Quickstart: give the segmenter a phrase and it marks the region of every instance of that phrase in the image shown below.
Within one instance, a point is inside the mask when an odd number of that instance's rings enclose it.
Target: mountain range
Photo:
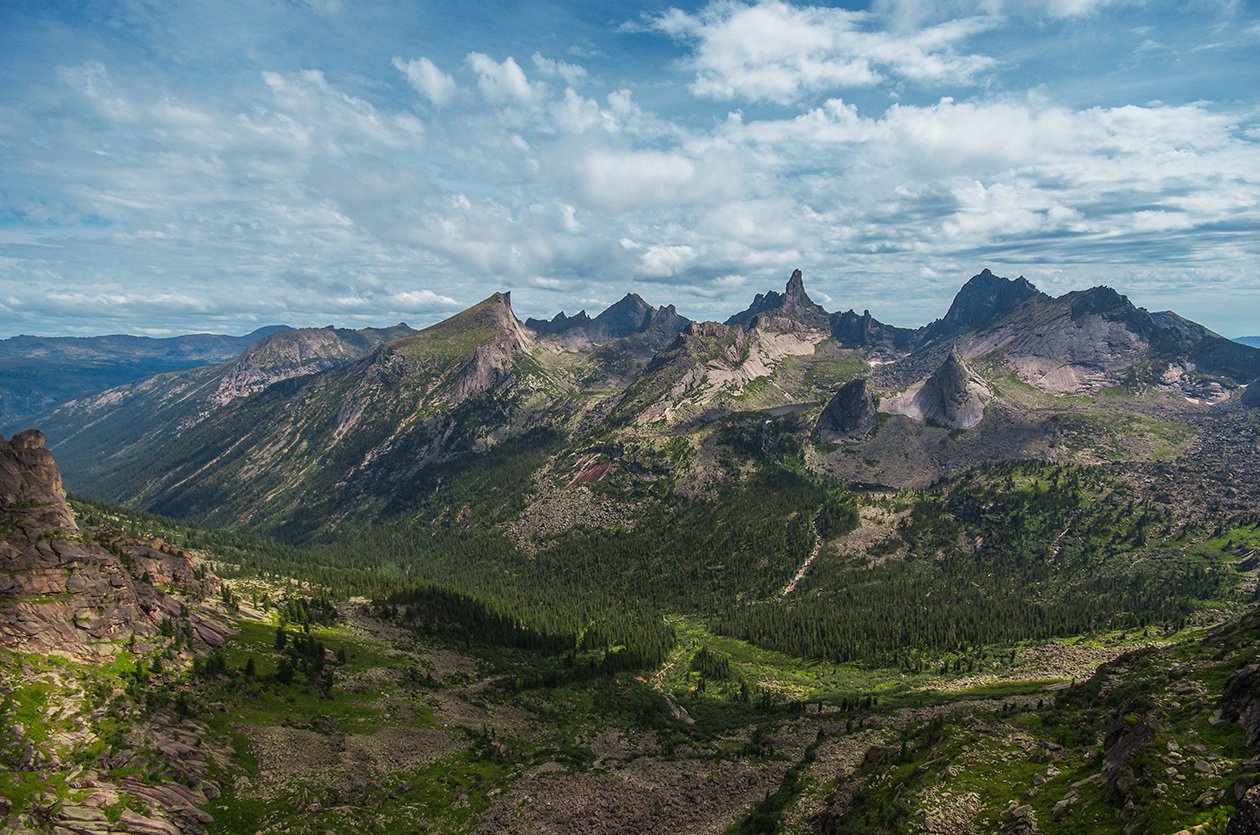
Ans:
[[[861,378],[879,417],[859,416],[840,445],[828,441],[813,449],[815,467],[842,478],[898,486],[922,485],[977,463],[1017,457],[1086,461],[1146,446],[1152,455],[1177,446],[1183,433],[1155,413],[1185,414],[1235,402],[1260,372],[1260,350],[1225,339],[1170,312],[1149,313],[1106,286],[1050,298],[1023,278],[1005,279],[985,269],[964,284],[943,317],[918,329],[897,328],[851,310],[830,314],[810,299],[800,271],[723,323],[688,321],[671,306],[653,307],[632,293],[593,318],[584,313],[518,321],[507,293],[499,293],[443,322],[415,332],[403,325],[383,330],[298,329],[273,333],[230,362],[151,377],[68,403],[39,418],[75,489],[159,511],[214,521],[305,530],[334,518],[387,516],[419,498],[403,499],[433,466],[482,453],[508,440],[541,431],[563,438],[570,449],[619,449],[647,438],[683,438],[702,451],[721,422],[752,414],[795,414],[818,439],[836,438],[835,415],[851,407],[829,403],[845,383]]]
[[[160,373],[186,369],[201,365],[228,362],[257,341],[287,328],[278,325],[261,328],[240,337],[211,334],[197,334],[166,338],[117,335],[90,337],[42,337],[22,335],[0,340],[0,427],[18,427],[37,414],[66,401]]]

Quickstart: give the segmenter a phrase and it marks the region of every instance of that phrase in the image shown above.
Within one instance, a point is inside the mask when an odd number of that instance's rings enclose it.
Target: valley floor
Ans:
[[[7,722],[31,750],[26,771],[0,776],[10,831],[40,830],[42,821],[68,832],[169,831],[154,807],[201,803],[173,821],[175,828],[216,832],[868,832],[1173,832],[1198,825],[1220,832],[1251,763],[1245,729],[1222,718],[1221,694],[1243,655],[1256,656],[1254,641],[1205,650],[1203,628],[1158,638],[1134,632],[1014,648],[970,671],[919,672],[804,661],[708,632],[699,621],[676,616],[677,648],[658,671],[518,690],[511,683],[532,661],[526,651],[432,641],[374,616],[366,601],[344,603],[334,623],[283,628],[287,641],[315,641],[331,675],[284,674],[288,656],[276,647],[279,615],[242,602],[223,612],[237,631],[221,653],[222,669],[163,674],[180,700],[179,717],[124,686],[145,663],[127,652],[102,669],[12,654],[4,656]],[[173,790],[168,759],[139,756],[154,744],[152,727],[184,771]],[[261,587],[241,584],[237,598],[260,597]],[[1135,685],[1146,694],[1143,708],[1129,698]]]

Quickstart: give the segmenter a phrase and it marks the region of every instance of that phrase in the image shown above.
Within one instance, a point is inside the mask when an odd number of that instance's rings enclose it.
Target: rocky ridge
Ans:
[[[561,311],[552,320],[527,319],[524,325],[542,336],[551,338],[568,350],[577,350],[615,340],[637,337],[655,350],[665,346],[691,322],[679,315],[673,305],[654,308],[636,294],[630,293],[592,319],[584,310],[569,318]]]

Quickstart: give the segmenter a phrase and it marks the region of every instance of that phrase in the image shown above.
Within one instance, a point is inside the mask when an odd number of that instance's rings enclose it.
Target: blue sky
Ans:
[[[957,286],[983,267],[1028,278],[1051,294],[1108,283],[1150,309],[1173,309],[1231,337],[1260,330],[1260,3],[1223,0],[892,0],[819,6],[784,3],[388,3],[371,0],[137,0],[61,3],[8,0],[0,5],[0,334],[243,332],[272,321],[301,325],[428,324],[501,289],[510,289],[519,316],[600,309],[630,290],[695,318],[724,318],[800,266],[810,292],[829,309],[867,308],[884,321],[915,326],[942,315]]]

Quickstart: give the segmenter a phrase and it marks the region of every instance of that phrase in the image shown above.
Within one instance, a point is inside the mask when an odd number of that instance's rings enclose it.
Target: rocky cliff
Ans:
[[[860,378],[849,382],[840,388],[828,403],[819,417],[816,428],[816,436],[824,443],[863,437],[875,425],[877,415],[876,402],[869,390],[866,379]]]
[[[0,442],[0,646],[20,652],[61,655],[75,660],[89,661],[117,654],[131,638],[155,635],[164,618],[180,616],[184,601],[181,594],[162,591],[158,586],[198,596],[205,594],[211,581],[199,577],[190,555],[159,542],[141,542],[118,535],[101,539],[80,529],[66,500],[58,468],[39,431],[30,430]],[[209,620],[195,619],[196,637],[206,644],[221,643],[225,632]]]
[[[763,326],[773,320],[787,330],[798,324],[828,330],[830,326],[830,315],[820,306],[813,302],[804,289],[802,272],[798,269],[793,271],[782,294],[774,291],[757,295],[749,308],[728,318],[725,325],[755,328],[759,320]]]

